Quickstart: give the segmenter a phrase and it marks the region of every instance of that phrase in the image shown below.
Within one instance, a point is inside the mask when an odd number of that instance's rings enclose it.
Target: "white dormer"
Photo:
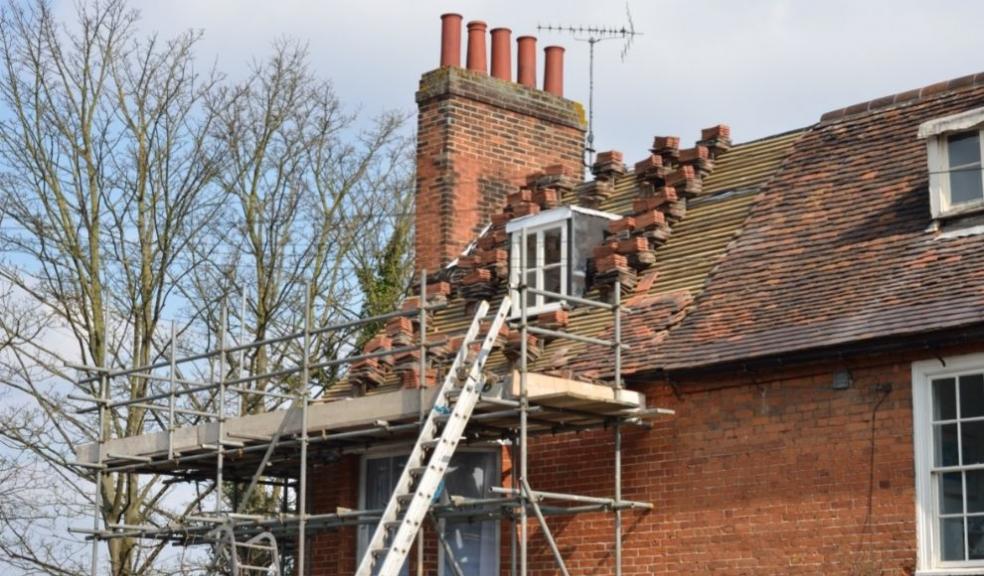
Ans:
[[[586,284],[587,262],[594,248],[602,243],[609,222],[622,218],[617,215],[575,206],[562,206],[538,213],[513,219],[506,224],[506,231],[510,236],[510,287],[518,286],[520,280],[525,274],[526,284],[531,289],[564,295],[583,296]],[[564,301],[529,292],[527,296],[527,314],[532,315],[557,309],[562,306]],[[520,304],[518,294],[513,290],[513,316],[520,316]],[[526,257],[523,271],[523,253]]]
[[[918,136],[927,140],[931,212],[934,219],[963,214],[984,209],[984,122],[984,107],[957,114],[928,121],[920,125]]]

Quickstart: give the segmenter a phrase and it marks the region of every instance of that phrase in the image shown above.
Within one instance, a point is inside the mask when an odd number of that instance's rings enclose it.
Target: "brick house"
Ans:
[[[453,325],[474,299],[503,293],[516,263],[510,223],[524,217],[549,232],[566,205],[618,215],[583,262],[568,254],[555,290],[588,293],[620,280],[628,308],[624,377],[629,388],[645,393],[647,403],[674,409],[676,416],[624,434],[623,480],[625,497],[654,503],[654,510],[625,516],[624,573],[838,574],[984,573],[984,265],[980,132],[984,117],[984,73],[829,112],[808,128],[736,145],[724,125],[705,130],[690,148],[673,137],[656,137],[651,153],[627,171],[618,152],[599,153],[588,180],[581,180],[584,116],[578,104],[501,75],[469,59],[468,70],[451,60],[421,78],[419,93],[417,267],[440,272],[452,305],[434,320],[438,326]],[[531,481],[540,490],[591,494],[611,492],[610,437],[601,431],[538,437],[531,445]],[[552,520],[553,535],[572,573],[611,573],[611,515],[595,514]],[[611,370],[610,351],[597,347],[537,341],[536,369],[583,379],[603,379]],[[355,533],[340,541],[335,533],[314,540],[317,574],[345,573],[355,568]],[[321,506],[355,505],[368,468],[351,460],[334,464],[348,480],[317,494]],[[482,531],[481,573],[509,573],[508,529]],[[542,315],[557,324],[611,330],[596,314],[573,307],[559,312],[545,304]],[[531,541],[531,572],[557,573],[549,547],[534,534]],[[493,452],[491,468],[508,475],[509,459]],[[547,254],[550,240],[541,234],[536,241]],[[542,270],[538,282],[552,282]]]
[[[509,31],[492,29],[491,67],[486,65],[485,23],[468,23],[467,67],[461,67],[461,16],[444,15],[441,66],[421,77],[418,100],[416,266],[427,273],[426,294],[446,304],[421,323],[394,317],[349,372],[349,383],[320,400],[360,396],[322,405],[336,414],[362,406],[379,418],[388,402],[404,403],[439,380],[439,368],[419,368],[412,353],[384,355],[419,332],[451,349],[479,300],[499,301],[522,279],[532,287],[569,296],[566,304],[538,295],[527,306],[532,324],[609,339],[615,330],[610,314],[578,305],[576,298],[612,299],[616,289],[628,311],[618,331],[627,348],[618,367],[628,392],[675,414],[621,431],[622,498],[652,504],[652,509],[622,512],[622,572],[626,574],[984,574],[984,92],[984,74],[960,78],[827,113],[811,126],[745,143],[733,143],[727,125],[711,126],[686,146],[675,136],[656,136],[651,150],[627,168],[620,152],[601,152],[583,177],[585,119],[582,106],[563,97],[562,48],[547,47],[543,90],[537,88],[535,38],[518,38],[517,83],[512,80]],[[385,504],[413,438],[387,444],[313,453],[306,496],[312,513],[335,517]],[[530,482],[539,491],[604,496],[613,493],[612,433],[600,424],[586,430],[549,420],[529,442]],[[450,541],[451,555],[427,532],[420,565],[429,573],[449,574],[452,554],[468,576],[514,573],[516,526],[502,517],[464,516],[438,527]],[[616,371],[611,348],[587,340],[576,342],[542,336],[526,339],[529,371],[560,380],[611,385]],[[550,530],[571,574],[614,574],[613,514],[600,512],[549,517]],[[477,499],[516,479],[511,445],[487,442],[459,449],[446,492]],[[317,576],[354,573],[371,527],[339,524],[308,535],[307,572]],[[163,442],[159,469],[175,471],[175,439],[157,436],[158,453],[141,448],[147,438],[113,440],[101,455],[84,446],[79,457],[97,463],[128,452],[130,469],[153,471]],[[502,337],[485,375],[491,380],[512,373],[520,359],[521,344],[514,329]],[[558,574],[553,552],[534,521],[530,523],[528,567],[532,574]],[[409,297],[404,308],[420,309],[422,302]]]

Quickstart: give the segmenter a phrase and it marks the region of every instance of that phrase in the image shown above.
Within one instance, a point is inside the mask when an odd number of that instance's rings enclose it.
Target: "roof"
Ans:
[[[677,137],[656,137],[651,155],[626,173],[619,153],[600,153],[593,169],[596,180],[579,183],[551,168],[530,177],[526,186],[510,194],[503,212],[445,274],[448,305],[429,320],[428,339],[449,338],[446,353],[453,351],[454,335],[465,331],[476,299],[500,300],[506,291],[508,222],[544,210],[576,204],[626,217],[608,224],[610,232],[590,261],[588,298],[606,300],[618,277],[628,314],[622,320],[623,339],[631,348],[623,354],[623,375],[705,368],[785,355],[942,331],[954,327],[984,326],[984,234],[950,229],[960,223],[935,228],[930,216],[925,142],[917,137],[921,123],[956,115],[984,105],[984,74],[945,82],[827,113],[811,127],[732,146],[725,125],[705,130],[696,147],[680,151]],[[548,338],[534,343],[530,370],[580,380],[609,380],[614,370],[610,347]],[[614,322],[610,312],[577,306],[547,318],[571,332],[610,340]],[[511,333],[487,363],[489,372],[508,373],[518,357],[518,337]],[[379,391],[399,386],[399,375],[377,376],[370,381]]]
[[[623,320],[623,338],[632,348],[624,355],[623,371],[646,370],[651,347],[664,337],[670,327],[678,323],[704,285],[707,275],[736,236],[763,186],[775,172],[803,131],[795,131],[736,145],[721,151],[714,160],[713,170],[703,179],[703,185],[689,200],[684,218],[672,224],[668,238],[653,251],[655,261],[640,273],[634,291],[622,300],[633,312]],[[603,380],[610,378],[612,371],[610,350],[604,347],[558,339],[539,343],[531,365],[531,371],[586,380]],[[462,256],[462,269],[457,264],[449,270],[452,289],[446,307],[433,313],[428,323],[428,340],[432,342],[462,334],[471,320],[472,310],[460,276],[469,270],[469,256]],[[634,171],[614,174],[611,188],[603,200],[587,212],[626,215],[635,213],[634,201],[639,199],[643,182]],[[567,332],[602,337],[611,330],[612,317],[609,311],[579,306],[570,311]],[[501,346],[489,359],[486,371],[504,374],[513,368],[517,356]],[[506,284],[500,272],[498,281],[493,277],[487,296],[494,308],[506,292]],[[376,379],[369,391],[379,393],[401,386],[399,376],[391,373],[388,377]],[[570,187],[557,204],[561,206],[577,203],[580,187]],[[523,217],[519,216],[486,229],[483,238],[493,233],[497,225],[505,232],[507,226]],[[609,298],[596,287],[584,296],[596,300]],[[331,398],[348,392],[340,389],[327,396]],[[482,241],[477,241],[475,250],[481,252]],[[480,267],[489,267],[483,260]],[[439,350],[432,358],[440,357]]]
[[[958,86],[949,92],[922,89],[909,98],[891,97],[829,114],[800,138],[779,173],[763,188],[762,199],[752,211],[741,236],[714,271],[694,307],[659,350],[654,362],[669,370],[740,361],[881,338],[932,332],[984,322],[984,235],[958,236],[933,228],[929,209],[928,176],[925,142],[916,137],[920,123],[984,106],[984,87],[980,83],[953,81],[933,86]]]

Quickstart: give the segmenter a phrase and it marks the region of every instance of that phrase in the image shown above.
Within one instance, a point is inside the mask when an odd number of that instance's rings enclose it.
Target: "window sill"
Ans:
[[[967,576],[984,575],[984,566],[977,566],[979,567],[955,568],[943,568],[920,570],[916,570],[915,576]]]
[[[939,220],[943,221],[976,214],[984,213],[984,202],[975,202],[973,203],[949,209],[937,215],[936,220]]]

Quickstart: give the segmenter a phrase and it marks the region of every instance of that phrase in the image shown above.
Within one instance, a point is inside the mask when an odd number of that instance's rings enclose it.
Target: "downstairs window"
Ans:
[[[916,484],[919,507],[919,570],[926,573],[944,572],[966,568],[984,569],[984,354],[946,359],[945,367],[937,360],[913,364],[913,390]]]

